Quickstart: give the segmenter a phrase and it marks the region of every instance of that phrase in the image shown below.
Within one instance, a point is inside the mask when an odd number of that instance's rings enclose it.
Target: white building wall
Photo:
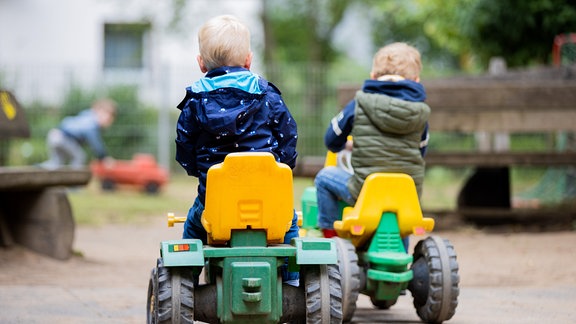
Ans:
[[[86,88],[100,89],[111,83],[128,83],[140,85],[142,98],[160,106],[172,106],[180,100],[187,85],[202,76],[196,64],[198,49],[196,35],[199,27],[207,19],[218,14],[234,14],[246,23],[252,31],[254,51],[262,47],[262,35],[259,17],[261,0],[192,0],[186,5],[179,28],[175,30],[168,28],[172,13],[171,1],[140,0],[0,0],[0,87],[6,87],[13,91],[22,102],[39,100],[57,105],[73,83]],[[144,69],[140,71],[103,71],[104,44],[104,23],[135,23],[150,22],[152,26]],[[259,55],[255,52],[254,72],[259,72]]]

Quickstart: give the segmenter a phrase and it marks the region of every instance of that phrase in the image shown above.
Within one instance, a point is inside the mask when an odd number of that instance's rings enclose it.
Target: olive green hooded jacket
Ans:
[[[351,163],[355,173],[348,182],[348,188],[352,195],[357,199],[364,181],[369,174],[378,172],[395,173],[406,173],[414,179],[419,197],[421,194],[425,167],[425,163],[420,151],[421,136],[426,126],[431,110],[429,106],[422,102],[411,102],[391,97],[383,94],[369,93],[358,91],[355,97],[356,104],[355,109],[354,125],[352,130],[353,144]]]

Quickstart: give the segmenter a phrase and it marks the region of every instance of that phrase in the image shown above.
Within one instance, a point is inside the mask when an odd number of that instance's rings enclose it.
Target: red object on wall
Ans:
[[[576,44],[576,33],[563,33],[565,34],[560,34],[556,36],[555,35],[552,52],[553,60],[553,65],[556,66],[560,66],[561,64],[561,52],[562,46],[563,46],[569,43]]]

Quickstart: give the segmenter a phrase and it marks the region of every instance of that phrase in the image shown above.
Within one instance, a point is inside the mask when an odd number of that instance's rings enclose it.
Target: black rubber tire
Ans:
[[[194,289],[192,272],[190,268],[182,267],[163,267],[162,258],[158,259],[157,274],[157,280],[158,284],[155,296],[157,307],[155,313],[156,323],[161,324],[175,323],[173,324],[194,323]]]
[[[154,195],[159,193],[160,186],[158,183],[154,182],[149,182],[145,184],[144,189],[144,190],[147,194]]]
[[[356,309],[356,305],[360,290],[360,268],[358,264],[358,257],[354,245],[348,240],[336,237],[334,239],[337,248],[338,256],[338,263],[341,279],[343,318],[343,322],[350,322]]]
[[[115,191],[116,187],[116,182],[110,179],[102,179],[101,182],[101,189],[104,191]]]
[[[416,246],[414,252],[414,261],[411,267],[414,274],[414,278],[410,283],[408,288],[412,293],[414,299],[413,303],[421,320],[428,323],[441,323],[452,318],[458,305],[459,283],[458,264],[456,258],[456,254],[453,246],[448,240],[435,236],[431,236],[419,242]]]
[[[337,264],[331,265],[308,266],[304,272],[305,297],[306,301],[306,324],[337,324],[342,323],[342,293],[340,284],[341,278]]]
[[[147,324],[153,324],[157,323],[157,311],[158,307],[157,298],[158,280],[157,273],[157,269],[153,267],[151,274],[148,287],[147,302],[146,309],[147,307]]]

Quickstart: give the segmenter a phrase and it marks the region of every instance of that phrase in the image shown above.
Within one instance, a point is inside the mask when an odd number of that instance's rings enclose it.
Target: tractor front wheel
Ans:
[[[306,323],[309,324],[337,324],[342,323],[342,303],[341,278],[337,264],[332,265],[322,265],[309,267],[305,270],[304,277],[306,308]]]
[[[180,324],[187,323],[194,323],[194,290],[193,277],[191,269],[184,267],[174,267],[168,268],[163,266],[162,258],[158,258],[157,268],[152,273],[151,283],[149,288],[148,307],[148,323],[156,323],[161,324],[176,323]]]
[[[334,239],[338,253],[338,261],[339,271],[342,278],[341,282],[342,296],[343,318],[343,322],[349,322],[352,318],[356,309],[356,304],[360,290],[360,268],[358,264],[358,257],[354,245],[348,240],[336,237]]]
[[[417,243],[413,255],[414,261],[411,267],[414,277],[408,287],[414,298],[413,303],[416,309],[418,315],[424,322],[431,323],[441,323],[453,317],[458,303],[457,298],[459,294],[459,282],[458,267],[455,250],[449,241],[436,236],[431,236]]]

